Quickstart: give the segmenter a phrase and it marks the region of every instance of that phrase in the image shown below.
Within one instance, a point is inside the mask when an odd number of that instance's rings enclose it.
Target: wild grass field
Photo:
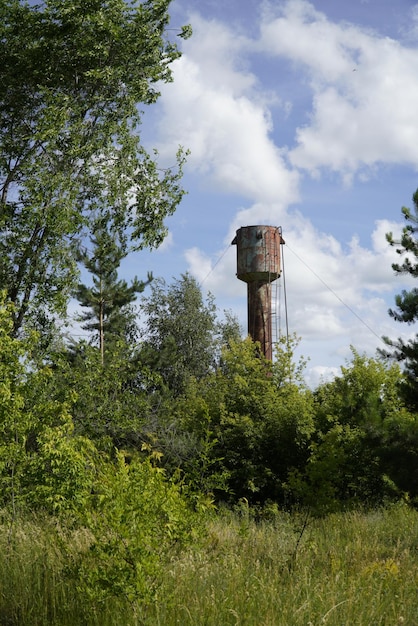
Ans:
[[[318,626],[324,624],[331,626],[416,626],[418,622],[418,512],[402,504],[368,512],[349,512],[329,515],[320,519],[301,513],[276,512],[268,519],[255,521],[245,507],[237,513],[219,511],[206,520],[204,534],[193,547],[175,556],[164,568],[161,579],[149,582],[157,587],[156,601],[146,604],[135,604],[122,597],[100,600],[84,592],[82,582],[75,577],[72,565],[89,540],[82,532],[64,529],[45,519],[26,519],[14,523],[4,520],[1,527],[0,552],[0,626],[189,626]]]

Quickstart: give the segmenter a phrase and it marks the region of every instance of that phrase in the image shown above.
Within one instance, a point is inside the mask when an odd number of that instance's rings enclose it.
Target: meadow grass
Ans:
[[[67,574],[69,560],[82,549],[87,540],[81,531],[66,532],[45,520],[18,521],[11,534],[7,524],[3,524],[0,542],[0,626],[117,626],[143,625],[150,626],[236,626],[315,626],[323,624],[333,626],[418,625],[418,512],[402,505],[369,512],[351,512],[329,515],[321,519],[306,518],[305,514],[277,512],[272,519],[256,522],[248,515],[221,511],[207,520],[206,533],[200,543],[174,559],[164,570],[156,602],[148,606],[135,606],[122,599],[109,599],[106,603],[98,604],[78,591],[76,580]]]
[[[375,625],[418,624],[418,514],[404,506],[370,513],[353,512],[309,520],[301,538],[304,521],[302,516],[279,514],[274,522],[246,523],[233,518],[216,520],[211,524],[205,552],[185,556],[184,563],[177,562],[171,571],[173,603],[162,610],[162,603],[151,624],[235,625],[286,626],[316,624],[370,626]]]

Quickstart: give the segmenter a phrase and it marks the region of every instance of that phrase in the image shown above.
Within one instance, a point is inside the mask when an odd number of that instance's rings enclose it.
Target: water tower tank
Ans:
[[[237,277],[247,283],[248,325],[248,332],[254,341],[260,343],[263,353],[267,359],[272,360],[272,318],[271,295],[271,283],[279,277],[281,272],[280,265],[280,244],[284,243],[281,234],[281,229],[273,226],[258,225],[243,227],[238,230],[232,244],[237,245]]]
[[[243,227],[238,230],[232,244],[237,244],[237,277],[241,280],[247,283],[257,281],[272,282],[280,276],[280,249],[281,237],[279,228],[272,226],[264,226],[259,225]]]

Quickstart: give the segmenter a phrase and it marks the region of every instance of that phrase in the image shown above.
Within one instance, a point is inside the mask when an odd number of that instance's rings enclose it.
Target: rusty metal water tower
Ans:
[[[236,231],[232,244],[237,245],[237,278],[247,283],[248,329],[248,333],[255,342],[260,342],[263,353],[267,359],[272,360],[273,349],[271,289],[271,283],[281,276],[280,245],[285,243],[281,235],[281,228],[272,226],[255,225],[243,227]]]

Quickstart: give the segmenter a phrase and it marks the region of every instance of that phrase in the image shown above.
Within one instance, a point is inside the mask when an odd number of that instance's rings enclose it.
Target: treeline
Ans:
[[[151,462],[195,498],[235,504],[243,498],[250,504],[260,506],[274,502],[278,507],[308,506],[320,512],[356,505],[377,506],[389,500],[404,498],[417,503],[418,420],[401,396],[405,377],[398,366],[353,352],[351,361],[341,368],[341,375],[311,391],[304,382],[304,361],[294,361],[295,338],[283,339],[278,345],[273,363],[265,360],[251,339],[241,339],[239,325],[231,314],[220,322],[212,296],[205,300],[195,280],[187,274],[167,286],[162,280],[153,281],[140,307],[142,324],[136,341],[132,341],[132,325],[127,336],[120,329],[121,309],[116,327],[107,326],[103,353],[98,345],[101,331],[92,332],[91,340],[67,341],[57,335],[45,353],[39,350],[39,335],[16,338],[11,335],[13,320],[12,305],[3,304],[1,311],[2,424],[1,428],[2,462],[0,478],[3,506],[43,507],[52,513],[75,507],[92,493],[92,482],[102,461]],[[128,307],[128,319],[132,321],[132,308]]]

